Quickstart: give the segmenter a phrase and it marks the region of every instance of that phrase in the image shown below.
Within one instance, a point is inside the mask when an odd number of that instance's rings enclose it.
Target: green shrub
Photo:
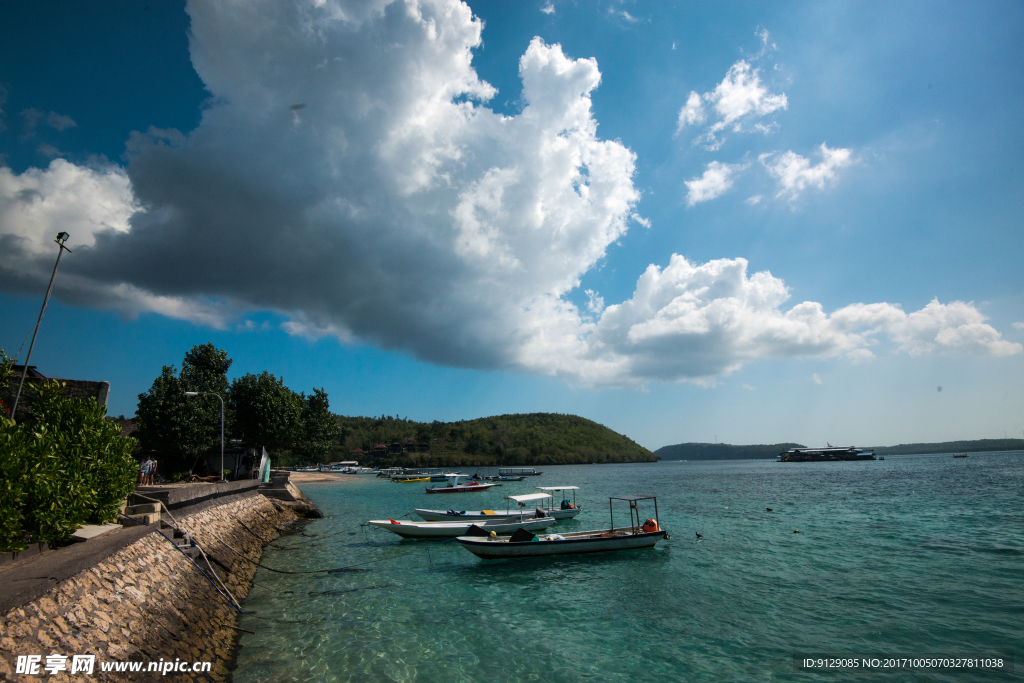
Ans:
[[[37,396],[33,402],[31,414],[22,424],[4,418],[0,427],[0,550],[19,550],[25,541],[62,541],[85,523],[105,523],[116,519],[122,501],[134,488],[137,466],[132,454],[136,441],[122,436],[118,424],[104,421],[105,409],[92,399],[84,400],[63,397],[63,385],[55,381],[48,381],[35,388]]]

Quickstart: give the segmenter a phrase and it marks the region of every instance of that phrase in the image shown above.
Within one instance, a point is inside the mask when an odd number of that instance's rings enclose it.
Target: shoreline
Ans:
[[[55,576],[55,584],[19,604],[7,606],[0,618],[0,679],[14,678],[16,655],[95,655],[95,680],[121,681],[125,676],[100,671],[100,662],[209,662],[209,668],[189,680],[229,681],[238,661],[239,614],[225,590],[244,604],[266,545],[282,535],[303,518],[310,518],[315,506],[295,487],[299,500],[280,500],[255,492],[224,496],[221,502],[208,501],[173,512],[180,533],[164,526],[163,519],[144,526],[145,532],[127,527],[109,534],[109,541],[91,541],[70,549],[71,554],[88,550],[91,543],[116,543],[118,535],[133,540],[127,544],[118,544],[60,574],[55,565],[67,564],[67,549],[48,552],[4,568],[2,574],[10,580],[21,574]],[[190,532],[206,552],[202,555],[181,532]],[[307,483],[325,482],[338,479],[328,475]]]

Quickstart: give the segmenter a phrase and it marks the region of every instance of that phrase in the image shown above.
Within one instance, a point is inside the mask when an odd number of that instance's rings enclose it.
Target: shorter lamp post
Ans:
[[[184,392],[185,396],[211,395],[215,396],[220,400],[221,406],[221,477],[219,483],[223,483],[226,481],[224,477],[224,402],[222,397],[218,393],[212,392]]]

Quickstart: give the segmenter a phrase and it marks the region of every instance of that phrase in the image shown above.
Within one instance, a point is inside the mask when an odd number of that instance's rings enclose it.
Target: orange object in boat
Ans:
[[[657,522],[653,519],[649,519],[644,522],[642,529],[646,533],[650,533],[655,532],[660,530]]]

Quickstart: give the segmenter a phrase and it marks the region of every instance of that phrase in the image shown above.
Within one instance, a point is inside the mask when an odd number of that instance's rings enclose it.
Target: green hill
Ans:
[[[493,416],[466,421],[421,423],[389,416],[373,417],[337,417],[341,433],[332,456],[337,460],[348,459],[352,449],[372,450],[376,444],[403,444],[410,436],[421,450],[414,453],[392,453],[383,457],[371,458],[360,456],[359,461],[375,465],[431,466],[503,466],[658,461],[658,456],[628,438],[602,425],[578,416],[546,413]]]
[[[794,448],[804,448],[801,444],[785,443],[766,445],[740,445],[697,443],[684,443],[675,445],[666,446],[656,450],[655,454],[665,460],[710,460],[776,458],[781,452]]]

